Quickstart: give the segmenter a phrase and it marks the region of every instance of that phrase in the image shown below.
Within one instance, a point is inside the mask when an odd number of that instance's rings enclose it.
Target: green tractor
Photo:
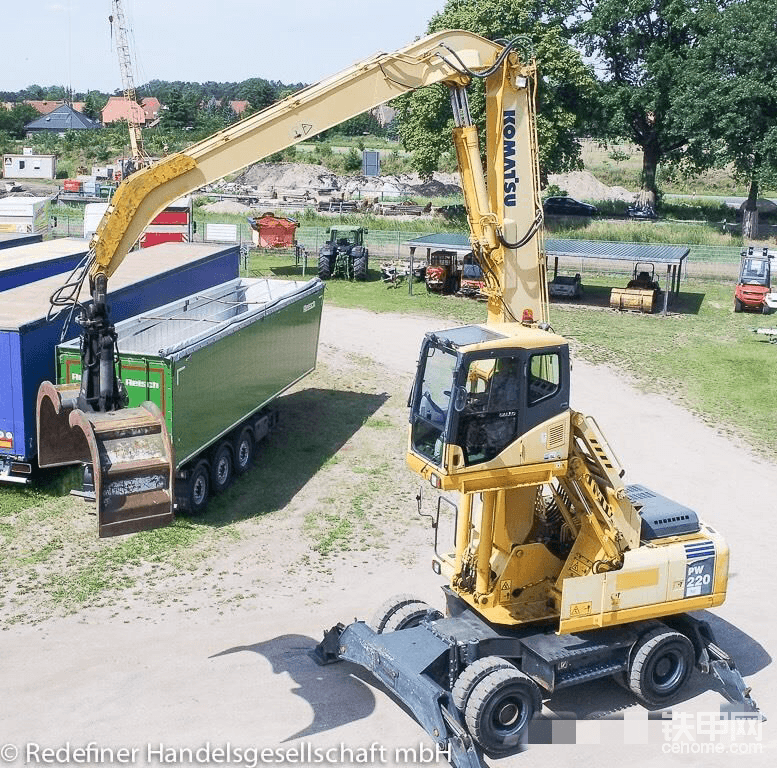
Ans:
[[[368,261],[369,252],[364,243],[364,236],[369,231],[365,228],[355,227],[328,228],[328,238],[319,251],[318,268],[318,275],[323,280],[340,277],[349,280],[353,279],[363,281],[367,279]]]

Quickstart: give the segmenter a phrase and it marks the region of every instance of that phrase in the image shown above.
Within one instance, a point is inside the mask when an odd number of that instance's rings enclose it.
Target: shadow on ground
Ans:
[[[373,394],[350,391],[310,388],[279,398],[275,404],[279,417],[279,423],[273,431],[258,447],[255,466],[242,477],[237,479],[225,493],[215,497],[209,506],[207,515],[200,518],[188,518],[203,524],[218,527],[240,520],[258,516],[283,508],[389,398],[387,394]]]
[[[286,742],[334,729],[370,716],[375,708],[375,697],[369,686],[353,674],[358,668],[346,661],[324,667],[319,666],[309,655],[318,642],[306,635],[288,634],[250,645],[233,647],[217,653],[212,658],[245,651],[261,655],[270,662],[275,675],[288,675],[295,683],[292,693],[305,701],[313,711],[313,721],[304,728],[284,738]]]
[[[598,719],[630,707],[636,702],[635,697],[610,676],[585,684],[561,690],[554,694],[548,706],[555,715],[567,719]],[[759,642],[718,616],[705,611],[693,615],[698,619],[709,623],[717,644],[732,657],[743,677],[747,678],[763,669],[771,663],[771,657]],[[676,706],[708,690],[723,691],[715,675],[708,675],[695,671],[683,691],[683,695],[671,705]],[[753,691],[754,699],[758,700],[758,691]],[[721,704],[727,703],[721,692]]]

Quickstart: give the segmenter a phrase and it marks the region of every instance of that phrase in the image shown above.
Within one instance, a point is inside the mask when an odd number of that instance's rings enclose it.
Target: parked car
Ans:
[[[627,216],[633,219],[650,220],[654,220],[658,218],[657,212],[652,205],[647,204],[645,205],[637,205],[629,206],[627,210]]]
[[[598,214],[598,209],[594,206],[577,200],[567,196],[547,197],[543,204],[543,210],[546,215],[587,216],[594,216]]]

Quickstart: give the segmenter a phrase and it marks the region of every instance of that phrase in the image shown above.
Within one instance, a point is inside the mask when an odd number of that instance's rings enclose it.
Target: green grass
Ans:
[[[575,352],[591,362],[605,363],[627,371],[643,388],[660,392],[681,403],[710,423],[733,432],[754,445],[759,453],[776,459],[777,409],[771,407],[777,387],[777,348],[752,332],[753,327],[777,327],[777,319],[755,314],[733,312],[733,281],[720,281],[683,279],[680,303],[671,307],[669,316],[611,312],[608,307],[610,288],[625,285],[627,275],[584,275],[586,297],[581,305],[553,302],[550,315],[555,329],[569,339]],[[362,283],[331,279],[326,285],[325,301],[336,306],[374,311],[429,315],[431,330],[435,324],[485,322],[486,304],[455,297],[427,293],[422,283],[414,283],[414,295],[409,295],[406,281],[394,290],[381,283],[378,272],[371,270],[370,280]],[[251,266],[265,274],[290,275],[273,257],[253,256]]]

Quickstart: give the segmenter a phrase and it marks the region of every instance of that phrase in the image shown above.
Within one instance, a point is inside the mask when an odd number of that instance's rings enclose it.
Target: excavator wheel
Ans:
[[[520,745],[528,725],[543,703],[539,687],[526,675],[515,668],[510,669],[495,667],[485,675],[471,691],[465,708],[465,720],[472,736],[490,757],[500,757],[514,752]]]
[[[378,634],[410,628],[419,625],[421,620],[432,610],[432,618],[442,618],[442,614],[434,610],[425,602],[408,594],[401,594],[388,599],[382,604],[368,624],[371,629]]]
[[[511,663],[499,657],[493,656],[488,656],[479,659],[467,666],[457,679],[452,690],[452,696],[455,706],[463,713],[466,709],[466,704],[473,689],[485,676],[497,669],[515,669]]]
[[[628,672],[629,689],[649,708],[658,708],[671,702],[686,683],[694,668],[695,656],[693,645],[687,636],[662,625],[649,631],[636,643],[632,651]]]

